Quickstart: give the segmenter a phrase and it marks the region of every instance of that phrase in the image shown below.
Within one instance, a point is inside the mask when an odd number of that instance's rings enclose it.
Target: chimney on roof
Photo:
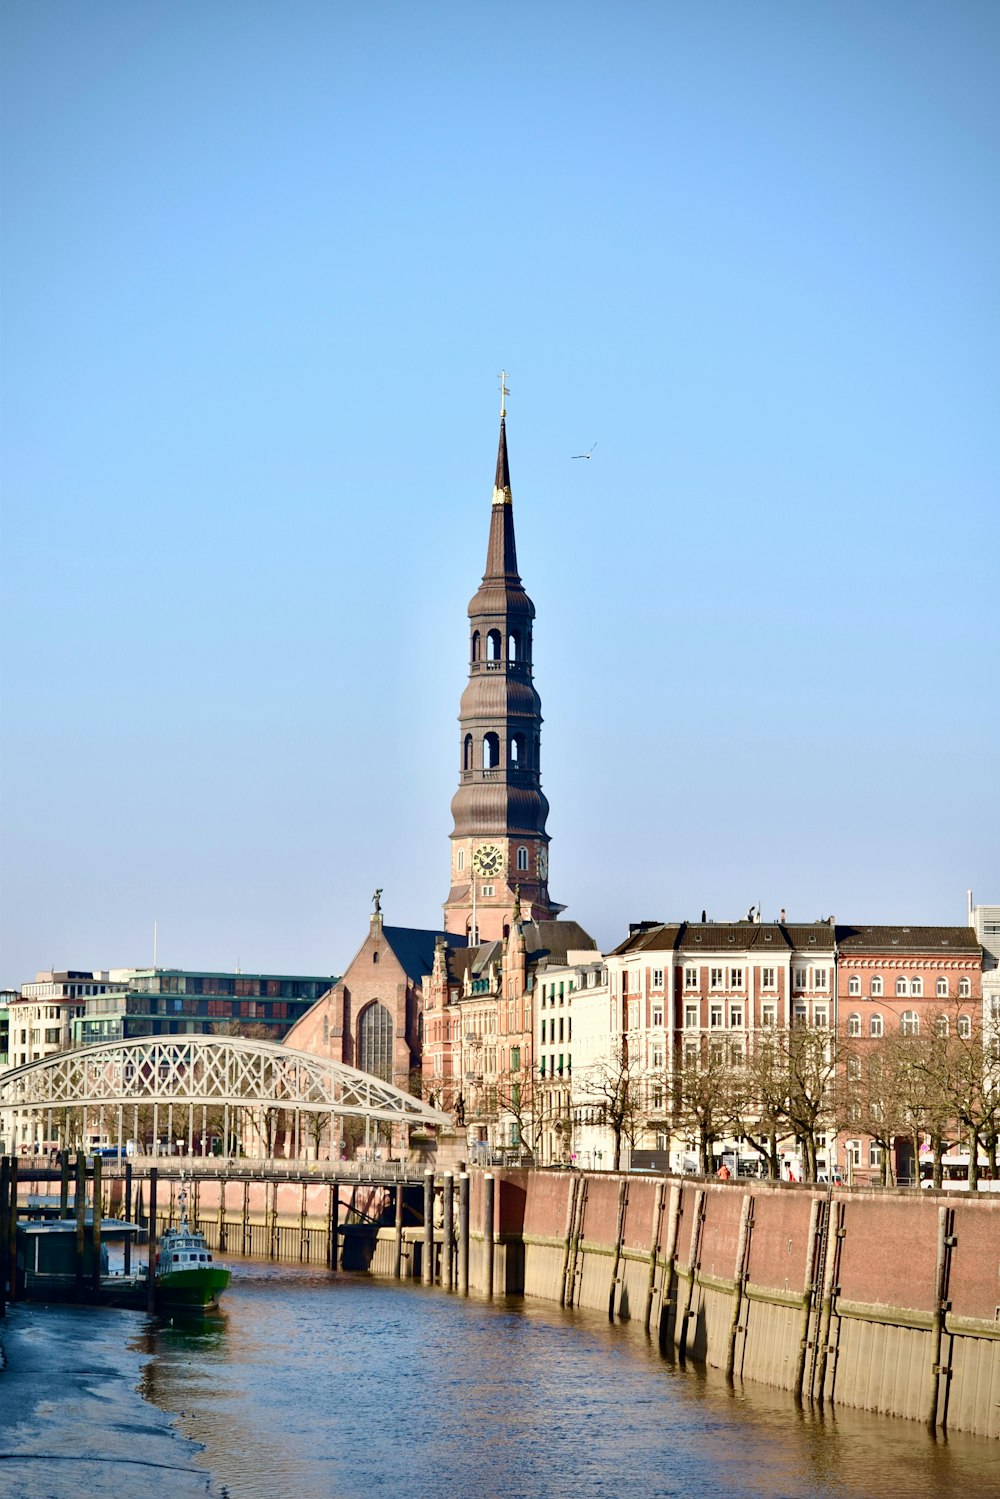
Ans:
[[[835,925],[835,919],[834,915],[830,915],[828,919],[828,924],[832,929]]]
[[[785,908],[781,908],[780,915],[779,919],[781,924],[784,925],[786,920],[786,913]]]
[[[974,926],[974,920],[973,889],[967,889],[967,917],[968,925]]]

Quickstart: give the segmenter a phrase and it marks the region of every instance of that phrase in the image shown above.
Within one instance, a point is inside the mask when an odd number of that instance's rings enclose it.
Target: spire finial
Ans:
[[[500,410],[501,420],[505,419],[506,412],[505,407],[505,398],[510,392],[505,383],[505,372],[503,369],[499,374],[501,398],[501,408]]]

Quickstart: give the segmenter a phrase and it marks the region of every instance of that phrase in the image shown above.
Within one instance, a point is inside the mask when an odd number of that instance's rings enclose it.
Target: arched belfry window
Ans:
[[[523,733],[516,733],[511,738],[509,752],[509,762],[513,767],[524,768],[525,762],[526,741]]]
[[[389,1010],[376,1000],[361,1011],[358,1023],[358,1068],[375,1076],[391,1083],[393,1067],[393,1021]]]
[[[473,757],[474,743],[472,734],[466,734],[463,745],[463,770],[469,770],[473,768]]]
[[[508,635],[508,660],[512,662],[521,660],[521,638],[518,632],[514,631]]]
[[[520,846],[517,851],[516,862],[518,871],[527,871],[528,867],[528,849],[524,846]]]
[[[489,732],[483,738],[483,769],[493,769],[498,767],[500,762],[500,745],[499,736],[494,732]]]
[[[478,630],[472,634],[472,661],[477,663],[480,659],[481,645],[481,638]]]
[[[502,657],[502,638],[501,633],[498,629],[493,629],[488,632],[487,639],[487,659],[491,661],[499,661]]]

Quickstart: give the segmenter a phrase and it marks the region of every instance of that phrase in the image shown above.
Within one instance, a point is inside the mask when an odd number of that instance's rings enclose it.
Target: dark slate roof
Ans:
[[[554,963],[566,963],[569,951],[597,950],[597,943],[576,921],[548,920],[522,923],[527,963],[537,964],[545,960]]]
[[[968,926],[863,926],[837,925],[836,930],[838,948],[846,954],[871,951],[891,953],[900,951],[981,953],[982,949],[974,929]]]
[[[418,981],[425,977],[432,971],[436,939],[443,935],[450,946],[461,948],[466,946],[466,938],[457,934],[434,930],[415,929],[391,926],[383,926],[383,936],[409,978]]]
[[[456,948],[448,947],[446,955],[447,971],[449,982],[462,986],[466,976],[472,969],[480,949],[466,947]]]
[[[683,924],[651,923],[640,923],[637,929],[630,931],[629,937],[613,950],[611,955],[620,955],[645,951],[658,951],[673,950]]]
[[[834,952],[835,929],[827,922],[785,924],[743,921],[729,923],[728,922],[642,923],[614,950],[612,956],[644,952],[662,952],[676,949],[688,952],[709,952],[762,950],[816,950]]]

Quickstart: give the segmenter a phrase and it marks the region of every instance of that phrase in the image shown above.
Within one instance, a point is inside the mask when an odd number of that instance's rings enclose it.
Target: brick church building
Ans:
[[[471,1126],[473,1138],[523,1142],[532,1107],[534,1073],[532,999],[537,974],[579,952],[594,953],[594,940],[575,923],[557,920],[563,908],[551,899],[548,886],[548,803],[542,791],[540,770],[541,704],[533,679],[532,636],[535,610],[518,574],[505,418],[502,406],[485,573],[469,605],[469,679],[459,706],[459,785],[452,802],[450,886],[444,905],[444,929],[387,927],[377,903],[367,936],[339,982],[291,1029],[286,1043],[369,1071],[404,1088],[422,1091]]]

